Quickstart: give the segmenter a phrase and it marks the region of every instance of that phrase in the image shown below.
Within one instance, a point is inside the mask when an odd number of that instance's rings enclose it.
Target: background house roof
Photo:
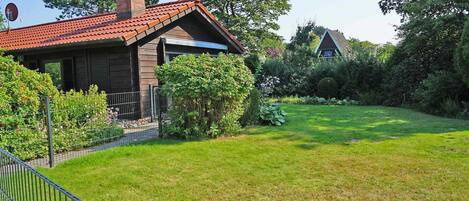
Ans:
[[[327,29],[323,36],[322,35],[321,41],[316,50],[317,53],[319,49],[327,34],[331,37],[334,43],[337,47],[339,51],[342,55],[347,57],[351,55],[352,51],[352,50],[347,40],[343,34],[337,30],[333,30]]]
[[[231,40],[240,51],[244,51],[242,44],[220,24],[212,14],[200,2],[200,0],[183,0],[181,1],[171,2],[147,7],[145,13],[139,16],[123,20],[117,20],[117,12],[108,13],[86,17],[60,21],[43,24],[20,28],[8,30],[0,32],[0,47],[9,51],[14,51],[56,46],[71,45],[78,43],[97,42],[120,41],[124,42],[133,39],[139,34],[144,32],[188,10],[194,10],[195,8],[202,12]]]

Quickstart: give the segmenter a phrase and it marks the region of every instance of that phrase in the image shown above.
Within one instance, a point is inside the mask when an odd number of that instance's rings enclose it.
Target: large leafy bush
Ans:
[[[420,87],[416,90],[413,97],[417,103],[419,108],[424,111],[431,113],[440,114],[445,113],[445,110],[442,110],[443,103],[449,99],[454,100],[460,101],[461,99],[460,94],[463,94],[469,91],[464,86],[458,74],[450,72],[444,71],[439,71],[431,75],[422,82]]]
[[[101,140],[123,135],[123,130],[114,126],[106,120],[106,98],[104,94],[99,94],[96,87],[92,87],[88,95],[83,92],[70,92],[66,94],[60,94],[53,84],[52,80],[48,75],[29,70],[16,62],[12,58],[8,57],[0,56],[0,147],[6,149],[17,156],[23,159],[29,159],[47,155],[47,137],[45,121],[44,104],[43,99],[47,96],[51,98],[52,102],[53,127],[54,147],[56,151],[61,151],[70,150],[85,146],[90,146],[97,143]]]
[[[253,87],[254,80],[251,72],[245,65],[243,60],[240,56],[219,54],[216,58],[208,55],[202,55],[198,57],[191,55],[185,55],[175,58],[172,62],[156,68],[156,75],[163,84],[162,89],[163,93],[171,97],[172,101],[170,112],[171,121],[165,133],[177,137],[191,138],[206,137],[215,137],[224,134],[235,133],[239,128],[239,119],[244,112],[243,103]]]
[[[43,118],[44,116],[42,112],[43,106],[41,97],[48,96],[54,97],[58,96],[59,92],[54,86],[49,76],[32,71],[22,66],[9,57],[4,56],[0,56],[0,146],[17,155],[22,158],[31,158],[46,153],[46,142],[43,133],[44,129]]]

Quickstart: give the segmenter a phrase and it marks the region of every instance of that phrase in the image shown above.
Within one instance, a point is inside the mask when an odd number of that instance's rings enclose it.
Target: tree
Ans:
[[[372,55],[377,55],[378,45],[373,43],[369,41],[360,41],[359,39],[353,38],[349,40],[348,40],[353,52],[357,54],[363,54]]]
[[[462,36],[457,49],[456,52],[455,60],[456,64],[455,64],[464,81],[469,88],[469,17],[466,22]]]
[[[297,28],[296,34],[292,37],[290,42],[287,46],[288,51],[284,54],[284,58],[285,62],[289,64],[295,68],[300,68],[300,71],[310,67],[313,63],[313,59],[316,58],[315,48],[319,45],[320,41],[320,37],[326,32],[326,28],[321,26],[316,25],[315,21],[309,21],[302,25],[298,25]]]
[[[62,10],[61,16],[60,14],[57,19],[66,19],[76,17],[87,16],[102,13],[114,11],[116,8],[116,0],[89,0],[85,1],[79,0],[44,0],[46,8]],[[159,2],[159,0],[145,0],[147,5],[155,4]]]
[[[384,63],[387,62],[394,52],[396,48],[397,47],[393,44],[388,42],[389,43],[387,43],[383,45],[378,48],[377,54],[376,56],[378,60]]]
[[[0,31],[5,30],[7,28],[5,24],[6,19],[5,18],[3,14],[1,12],[0,15]]]
[[[410,0],[381,0],[379,4],[383,13],[387,14],[394,11],[402,16],[402,20],[403,24],[397,28],[399,36],[402,40],[388,62],[388,67],[391,71],[388,80],[387,87],[392,105],[398,105],[410,101],[420,101],[409,99],[422,82],[431,74],[438,71],[445,71],[454,72],[455,70],[453,59],[455,54],[455,50],[460,39],[463,25],[469,12],[469,4],[467,1],[455,0],[434,0],[430,1]]]
[[[273,38],[278,37],[273,31],[278,30],[280,27],[277,22],[280,16],[287,14],[291,7],[288,0],[271,0],[267,1],[263,0],[204,0],[203,2],[214,15],[242,42],[251,51],[256,52],[260,50],[259,44],[267,38]]]
[[[270,37],[272,38],[267,38],[262,41],[261,42],[260,46],[263,54],[269,58],[276,59],[274,58],[279,58],[284,54],[286,46],[281,37]]]
[[[326,28],[322,26],[316,25],[315,21],[308,21],[306,24],[302,25],[298,25],[296,33],[291,39],[291,40],[287,47],[290,51],[295,49],[295,47],[306,45],[311,47],[316,45],[317,47],[316,42],[318,45],[320,41],[320,37],[326,32]]]

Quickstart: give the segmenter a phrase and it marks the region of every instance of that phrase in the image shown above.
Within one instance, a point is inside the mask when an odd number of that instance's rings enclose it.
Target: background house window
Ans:
[[[321,56],[328,58],[333,57],[333,51],[331,50],[327,50],[322,52],[324,54]]]

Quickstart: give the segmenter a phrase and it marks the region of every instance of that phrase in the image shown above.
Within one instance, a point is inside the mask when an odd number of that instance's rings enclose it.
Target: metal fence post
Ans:
[[[49,157],[49,166],[52,168],[54,165],[54,151],[53,144],[52,129],[51,110],[50,103],[50,99],[51,98],[47,97],[45,99],[45,106],[47,118],[47,125],[48,141],[49,147],[48,145]]]
[[[156,105],[157,103],[158,115],[158,127],[159,137],[162,137],[163,133],[163,125],[162,110],[161,89],[159,86],[156,90],[157,98]]]
[[[155,109],[154,99],[153,86],[151,85],[149,85],[149,91],[150,101],[151,117],[151,122],[154,122],[155,116],[154,107]]]

